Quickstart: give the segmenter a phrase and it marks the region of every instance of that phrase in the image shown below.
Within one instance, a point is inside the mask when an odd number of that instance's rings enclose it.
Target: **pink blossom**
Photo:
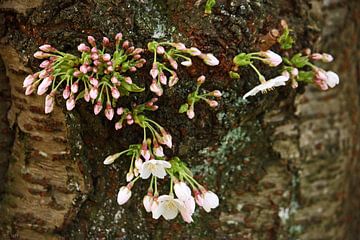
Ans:
[[[159,55],[161,55],[165,53],[165,50],[163,46],[158,46],[156,50]]]
[[[107,102],[106,107],[104,112],[107,119],[111,121],[113,119],[114,113],[114,109],[112,108],[110,103],[108,103]]]
[[[24,79],[23,86],[25,88],[31,85],[35,80],[35,79],[34,75],[29,75]]]
[[[178,66],[177,62],[171,57],[168,57],[169,62],[173,69],[177,70]]]
[[[56,48],[55,48],[48,44],[45,44],[41,46],[38,48],[42,51],[47,52],[53,52],[57,51]]]
[[[265,64],[267,64],[272,67],[275,67],[282,63],[282,57],[279,55],[275,53],[270,50],[266,50],[268,51],[263,51],[258,54],[266,59],[262,60]]]
[[[155,78],[157,77],[159,73],[158,68],[156,63],[153,63],[152,68],[150,71],[150,75],[151,75],[153,79],[157,79]]]
[[[102,103],[99,99],[99,102],[98,100],[94,106],[94,114],[97,115],[100,113],[103,107]]]
[[[168,84],[167,83],[167,79],[166,75],[162,72],[160,72],[159,77],[160,83],[164,85]]]
[[[68,85],[66,85],[65,89],[63,91],[63,97],[64,99],[68,99],[70,95],[71,91],[70,93],[70,86]]]
[[[66,103],[66,107],[68,111],[70,111],[74,109],[75,105],[75,100],[73,95],[71,95],[69,99],[67,99]]]
[[[102,43],[104,47],[108,46],[110,42],[110,41],[107,37],[103,37]]]
[[[52,63],[48,60],[44,60],[40,65],[39,67],[42,68],[46,68]]]
[[[73,93],[77,93],[78,92],[78,88],[79,84],[77,80],[76,82],[74,82],[71,86],[71,92]]]
[[[111,94],[114,99],[118,99],[120,97],[120,93],[116,87],[112,87],[111,90]]]
[[[51,85],[52,81],[52,77],[47,77],[43,80],[42,81],[38,87],[37,93],[38,95],[42,95],[47,91],[49,86]]]
[[[88,36],[87,39],[90,45],[94,47],[96,47],[96,45],[95,38],[92,36]]]
[[[77,46],[78,51],[83,52],[89,52],[90,51],[90,47],[86,46],[84,43],[80,43],[82,44],[78,45],[78,48]]]
[[[163,94],[163,90],[160,84],[155,80],[153,80],[151,85],[150,86],[150,90],[159,96],[161,96]]]
[[[122,39],[123,36],[122,33],[117,33],[115,37],[116,43],[118,45]]]
[[[92,99],[96,99],[98,95],[98,88],[96,87],[91,87],[90,92],[90,98]]]
[[[53,91],[48,95],[46,96],[45,101],[45,114],[47,114],[53,111],[55,100],[54,102],[54,98],[55,92]]]
[[[160,146],[158,145],[154,147],[153,150],[154,155],[158,157],[163,157],[165,156],[163,152],[163,148]]]
[[[100,63],[100,61],[95,62],[95,61],[99,59],[99,55],[96,53],[92,53],[91,55],[91,59],[94,60],[94,64],[96,66],[98,66]]]
[[[111,55],[107,53],[103,55],[102,58],[105,62],[106,60],[106,62],[111,60]]]
[[[89,77],[91,78],[89,79],[91,84],[95,87],[97,87],[99,83],[97,79],[93,77]]]
[[[87,67],[86,65],[81,65],[80,67],[80,71],[85,74],[88,72]]]
[[[111,81],[114,85],[115,84],[119,82],[117,78],[114,76],[111,77]]]

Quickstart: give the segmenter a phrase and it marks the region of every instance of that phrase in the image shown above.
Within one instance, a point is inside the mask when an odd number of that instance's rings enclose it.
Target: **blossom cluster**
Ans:
[[[285,86],[290,78],[291,80],[291,85],[294,89],[298,87],[298,82],[310,83],[318,86],[322,90],[327,90],[329,87],[332,88],[339,84],[339,77],[334,71],[326,71],[310,61],[321,61],[325,63],[333,62],[333,58],[330,54],[324,53],[312,53],[308,48],[304,55],[298,53],[289,58],[283,57],[276,53],[270,50],[251,53],[241,53],[235,56],[233,60],[234,65],[232,69],[229,73],[230,77],[236,79],[240,78],[238,71],[240,67],[250,66],[254,70],[258,77],[260,84],[256,86],[246,93],[244,94],[243,99],[256,95],[259,92],[265,93],[272,90],[276,87]],[[267,81],[264,76],[252,62],[256,60],[259,61],[271,67],[277,67],[282,64],[281,72],[279,72],[279,75]],[[281,49],[291,49],[293,42],[293,40],[289,34],[289,30],[285,22],[284,32],[280,37],[278,41],[281,46]]]
[[[46,97],[45,104],[45,113],[52,113],[57,92],[61,91],[63,97],[66,101],[66,107],[70,112],[75,106],[77,100],[83,99],[87,102],[91,101],[94,106],[94,115],[100,114],[105,104],[105,116],[111,121],[114,115],[114,107],[121,96],[129,95],[132,92],[141,92],[145,89],[136,85],[128,74],[137,71],[137,69],[143,67],[146,62],[146,60],[140,56],[144,49],[133,47],[128,40],[123,41],[121,32],[115,36],[115,50],[112,55],[106,51],[112,45],[110,41],[107,37],[103,38],[101,47],[98,47],[93,36],[88,36],[88,45],[82,42],[78,47],[78,51],[81,52],[81,58],[68,53],[64,53],[47,44],[40,46],[40,51],[35,52],[34,57],[44,61],[39,65],[43,70],[30,75],[25,78],[23,85],[26,90],[25,94],[29,95],[37,89],[37,94],[40,95],[50,92]]]
[[[186,113],[189,119],[193,119],[195,116],[195,110],[194,112],[195,103],[199,102],[201,100],[205,101],[210,107],[214,108],[218,106],[218,102],[215,100],[208,98],[211,97],[221,98],[222,94],[219,90],[216,90],[202,94],[199,94],[199,90],[200,86],[204,83],[206,79],[204,75],[201,75],[197,80],[197,86],[196,90],[188,95],[187,99],[187,103],[184,104],[180,106],[179,113]]]
[[[211,53],[203,53],[197,48],[193,47],[187,48],[184,43],[161,42],[151,41],[153,42],[148,43],[148,50],[153,53],[153,62],[152,67],[150,71],[150,75],[152,78],[152,82],[150,88],[150,90],[158,96],[163,95],[163,89],[161,85],[167,85],[170,87],[174,86],[179,80],[177,72],[178,66],[178,61],[182,61],[180,63],[182,66],[189,67],[192,65],[192,61],[191,57],[197,57],[203,60],[204,63],[210,66],[215,66],[219,64],[219,60]]]

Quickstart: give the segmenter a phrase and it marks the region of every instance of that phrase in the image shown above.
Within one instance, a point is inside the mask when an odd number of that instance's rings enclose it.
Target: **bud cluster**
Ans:
[[[210,92],[207,92],[203,94],[199,94],[199,89],[201,85],[205,82],[205,76],[201,75],[197,80],[197,86],[196,90],[188,95],[187,99],[187,103],[184,104],[180,106],[179,113],[186,113],[189,119],[193,119],[195,116],[195,110],[194,112],[195,103],[199,102],[201,100],[205,101],[210,107],[214,108],[218,106],[218,102],[216,100],[212,99],[213,97],[217,98],[221,98],[222,94],[219,90],[215,90]]]
[[[204,63],[210,66],[215,66],[219,64],[219,60],[211,53],[202,53],[199,49],[194,47],[188,48],[182,43],[160,42],[153,41],[148,44],[148,50],[154,54],[154,58],[151,70],[150,71],[150,75],[152,78],[152,82],[150,86],[150,90],[159,96],[163,95],[163,89],[161,85],[169,85],[170,88],[175,85],[179,80],[178,76],[176,72],[178,68],[178,61],[180,61],[180,64],[186,67],[190,67],[192,65],[192,61],[191,57],[194,56],[198,57],[203,60]]]
[[[130,77],[125,75],[127,72],[134,72],[145,64],[146,60],[140,56],[144,49],[132,47],[128,40],[123,41],[121,32],[115,36],[115,50],[112,55],[105,51],[111,47],[111,41],[105,36],[99,49],[93,36],[88,36],[88,44],[82,43],[78,46],[78,51],[81,52],[81,57],[66,53],[61,52],[49,45],[41,45],[40,50],[34,54],[34,58],[44,59],[40,66],[43,70],[30,75],[25,78],[23,85],[26,89],[25,94],[29,95],[37,89],[37,94],[40,95],[50,92],[46,97],[45,102],[45,113],[50,113],[53,109],[55,96],[58,91],[62,91],[63,98],[66,99],[66,108],[70,111],[75,107],[76,101],[83,98],[87,102],[91,101],[94,105],[94,115],[100,114],[105,102],[105,115],[110,121],[114,115],[114,111],[113,107],[121,96],[127,95],[131,92],[141,92],[145,90],[137,86]]]

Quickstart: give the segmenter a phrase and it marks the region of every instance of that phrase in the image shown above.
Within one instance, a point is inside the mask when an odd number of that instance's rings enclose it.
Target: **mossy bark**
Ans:
[[[359,3],[355,1],[268,1],[218,0],[210,16],[203,16],[203,3],[195,8],[195,1],[175,0],[141,0],[35,1],[5,1],[0,1],[1,40],[0,55],[5,67],[1,67],[1,116],[7,115],[7,121],[2,122],[1,145],[0,177],[7,179],[0,187],[4,191],[1,197],[0,235],[2,239],[304,239],[358,239],[360,226],[359,199],[358,181],[359,157],[359,69],[356,51],[359,38]],[[222,64],[215,68],[208,67],[197,61],[190,69],[180,69],[180,82],[172,89],[167,89],[159,102],[160,109],[151,116],[172,133],[175,148],[166,154],[179,156],[190,165],[199,180],[220,195],[220,207],[209,214],[197,209],[192,225],[179,221],[154,220],[144,211],[141,200],[148,186],[135,186],[131,201],[122,207],[116,204],[116,195],[119,187],[125,184],[125,176],[129,163],[124,160],[110,167],[101,164],[105,157],[140,141],[142,131],[134,126],[117,132],[104,117],[95,117],[89,106],[81,102],[73,112],[67,112],[63,107],[64,103],[59,97],[53,114],[43,115],[43,97],[35,96],[26,97],[23,93],[22,82],[26,74],[37,70],[38,61],[32,58],[32,54],[40,44],[47,42],[64,51],[75,52],[77,46],[89,34],[99,38],[105,35],[111,37],[120,31],[137,46],[144,47],[152,39],[181,41],[218,56]],[[336,56],[336,62],[330,66],[341,75],[341,86],[325,93],[311,87],[294,90],[289,86],[255,98],[246,104],[240,99],[244,93],[257,83],[256,76],[245,68],[239,80],[231,80],[228,76],[233,56],[239,52],[271,47],[271,41],[266,37],[269,31],[279,27],[280,19],[286,19],[296,35],[295,51],[306,47],[328,51]],[[196,109],[196,118],[191,121],[176,112],[195,85],[195,78],[202,74],[208,76],[204,89],[220,89],[225,92],[219,108],[214,110],[200,104]],[[149,85],[148,65],[134,79],[142,85]],[[146,92],[133,101],[141,101],[151,97],[151,92]],[[267,78],[275,75],[277,71],[262,68]],[[11,100],[11,109],[6,105]]]

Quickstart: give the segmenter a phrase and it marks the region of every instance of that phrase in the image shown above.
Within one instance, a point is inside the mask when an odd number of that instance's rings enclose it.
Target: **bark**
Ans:
[[[1,28],[0,65],[0,107],[1,125],[0,178],[7,179],[0,185],[1,199],[0,206],[3,217],[0,221],[0,236],[5,239],[279,239],[358,239],[360,226],[358,178],[359,162],[359,63],[358,59],[359,23],[359,1],[281,1],[244,1],[240,0],[224,1],[218,0],[212,15],[203,17],[203,5],[194,8],[195,1],[126,0],[122,1],[99,0],[89,1],[6,1],[0,1]],[[119,187],[123,185],[129,162],[122,161],[111,167],[102,165],[103,159],[110,154],[126,148],[129,144],[138,143],[141,138],[141,131],[135,127],[116,132],[111,124],[102,117],[94,117],[90,108],[82,103],[71,113],[63,109],[64,103],[59,97],[54,112],[50,115],[43,115],[44,97],[23,95],[22,82],[26,74],[37,70],[38,62],[31,56],[38,46],[47,42],[64,51],[75,52],[76,47],[89,33],[99,38],[103,35],[113,36],[120,30],[138,46],[143,48],[150,39],[175,39],[219,56],[222,65],[216,68],[206,67],[198,62],[188,70],[181,70],[181,81],[160,100],[160,108],[152,117],[172,133],[176,149],[168,155],[178,155],[190,165],[199,179],[221,195],[220,207],[208,214],[201,210],[196,211],[193,224],[186,225],[181,221],[154,220],[143,210],[141,202],[147,186],[136,186],[130,203],[118,207],[116,196]],[[256,50],[270,44],[266,36],[271,29],[279,27],[279,20],[285,18],[297,36],[296,50],[309,47],[334,54],[337,61],[330,66],[341,75],[341,85],[334,90],[323,93],[311,86],[295,90],[285,87],[257,98],[246,105],[240,98],[249,87],[256,84],[256,76],[245,70],[240,81],[230,80],[227,76],[233,56],[242,51]],[[226,92],[218,110],[210,110],[204,104],[197,107],[195,120],[191,121],[177,114],[178,106],[185,101],[189,89],[193,88],[193,78],[205,73],[207,77],[206,89],[221,89]],[[148,83],[148,67],[137,79],[143,85]],[[138,101],[149,98],[151,94],[147,92],[140,96]],[[269,76],[275,72],[262,69]]]

